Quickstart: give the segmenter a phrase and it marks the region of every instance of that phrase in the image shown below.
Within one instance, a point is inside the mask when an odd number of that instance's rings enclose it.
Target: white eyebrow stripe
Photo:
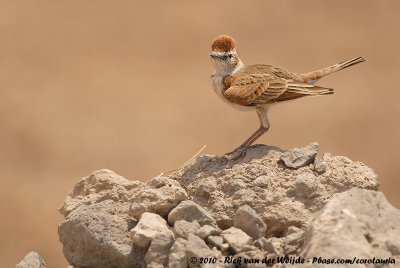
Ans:
[[[227,52],[213,51],[212,50],[211,55],[219,56],[223,56],[229,54],[236,54],[236,50],[234,49]]]

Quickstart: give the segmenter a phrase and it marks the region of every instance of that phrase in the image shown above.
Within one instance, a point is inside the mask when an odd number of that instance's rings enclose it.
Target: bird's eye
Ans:
[[[228,56],[231,60],[234,56],[233,54],[229,54]]]

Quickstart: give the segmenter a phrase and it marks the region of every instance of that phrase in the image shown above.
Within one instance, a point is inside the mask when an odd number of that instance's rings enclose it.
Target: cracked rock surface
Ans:
[[[170,176],[179,182],[194,202],[211,212],[219,227],[225,229],[234,226],[234,219],[239,207],[247,205],[259,215],[267,227],[266,236],[281,237],[291,225],[303,229],[309,224],[314,214],[320,210],[334,194],[356,187],[367,189],[378,190],[378,177],[373,170],[360,162],[355,162],[343,156],[333,156],[329,154],[324,154],[321,159],[326,165],[326,170],[321,174],[315,170],[314,162],[318,148],[318,143],[313,143],[301,149],[296,148],[285,152],[278,148],[261,145],[253,146],[244,158],[237,161],[226,161],[223,157],[203,155],[199,157],[183,169]],[[303,161],[301,167],[294,168],[286,166],[282,159],[295,159],[300,158],[309,160]]]
[[[400,239],[400,232],[399,228],[400,216],[400,210],[391,206],[381,192],[353,188],[351,190],[338,194],[332,199],[328,203],[316,216],[306,230],[304,238],[305,245],[301,251],[300,254],[306,258],[312,258],[316,256],[327,258],[353,258],[357,256],[361,258],[379,258],[383,259],[388,258],[394,255],[398,255],[398,251],[393,249],[390,245],[396,243],[399,245]],[[332,231],[334,231],[334,239],[332,239]]]
[[[245,157],[231,162],[220,156],[202,155],[168,177],[156,177],[146,182],[130,181],[108,170],[97,171],[78,181],[60,209],[65,218],[58,228],[65,257],[74,268],[121,267],[265,267],[265,264],[254,263],[239,264],[224,262],[226,258],[256,259],[261,260],[265,258],[275,261],[284,255],[307,258],[319,257],[334,258],[346,256],[371,258],[394,259],[400,262],[400,211],[389,204],[382,193],[378,192],[378,177],[373,170],[360,162],[353,161],[343,156],[333,156],[328,153],[318,156],[318,143],[285,151],[275,147],[256,145],[250,147]],[[276,267],[293,267],[275,263],[270,264]],[[200,263],[200,258],[208,258],[209,263]],[[365,264],[353,267],[374,267]]]
[[[29,252],[24,258],[21,262],[16,265],[16,268],[45,268],[47,267],[41,256],[36,252]]]

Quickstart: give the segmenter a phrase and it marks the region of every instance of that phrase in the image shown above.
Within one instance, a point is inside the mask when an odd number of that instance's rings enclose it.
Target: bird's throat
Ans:
[[[227,76],[232,75],[242,68],[243,66],[243,64],[241,60],[239,59],[237,63],[233,65],[234,64],[229,64],[223,61],[219,60],[213,59],[214,72],[213,76]]]

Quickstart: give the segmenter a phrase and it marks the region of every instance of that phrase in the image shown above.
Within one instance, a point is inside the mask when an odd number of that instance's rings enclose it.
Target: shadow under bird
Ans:
[[[258,138],[268,131],[270,126],[267,115],[269,107],[275,104],[308,96],[316,96],[320,95],[333,94],[333,89],[314,85],[319,79],[330,74],[362,62],[367,61],[364,57],[359,57],[335,64],[329,67],[304,74],[300,74],[287,71],[281,68],[263,64],[248,65],[244,65],[238,56],[236,50],[236,43],[232,37],[225,35],[220,35],[212,43],[212,51],[210,55],[212,59],[214,67],[214,73],[211,77],[213,87],[217,95],[227,104],[237,109],[247,111],[251,110],[256,111],[261,126],[241,145],[233,151],[224,155],[229,159],[236,159],[244,156],[249,146],[255,142]]]

